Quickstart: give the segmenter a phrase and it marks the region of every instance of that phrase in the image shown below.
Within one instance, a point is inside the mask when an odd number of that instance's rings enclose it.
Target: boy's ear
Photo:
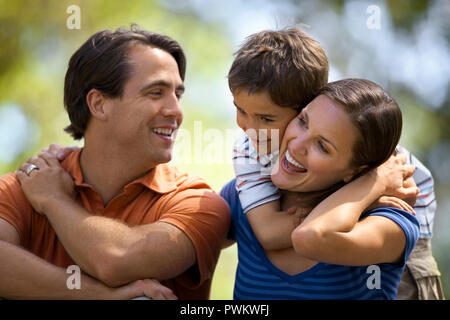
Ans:
[[[348,175],[344,177],[343,181],[346,183],[348,183],[356,176],[364,170],[370,167],[367,165],[363,165],[351,171]]]
[[[106,100],[104,96],[99,90],[95,89],[91,89],[86,96],[86,101],[92,116],[100,120],[104,120],[106,119],[105,110],[105,106]]]

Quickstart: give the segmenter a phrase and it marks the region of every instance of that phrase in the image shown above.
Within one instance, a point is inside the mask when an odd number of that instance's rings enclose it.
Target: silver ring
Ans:
[[[29,176],[32,171],[36,169],[39,170],[39,167],[33,164],[30,164],[25,171],[25,173]]]

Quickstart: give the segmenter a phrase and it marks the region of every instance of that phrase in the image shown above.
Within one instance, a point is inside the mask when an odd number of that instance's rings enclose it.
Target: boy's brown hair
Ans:
[[[250,94],[261,91],[267,91],[273,102],[279,106],[292,108],[300,110],[317,96],[321,88],[328,83],[328,59],[323,49],[318,42],[297,27],[276,31],[268,30],[251,35],[244,44],[235,54],[235,58],[228,75],[229,88],[233,93],[237,90],[244,89],[248,90]]]

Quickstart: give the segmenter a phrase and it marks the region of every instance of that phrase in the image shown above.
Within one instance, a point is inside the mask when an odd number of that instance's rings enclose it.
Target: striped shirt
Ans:
[[[399,152],[407,155],[407,163],[414,165],[416,169],[413,175],[414,180],[417,186],[420,190],[414,208],[418,220],[420,224],[420,238],[431,238],[432,234],[434,218],[436,210],[436,199],[434,191],[434,181],[431,173],[421,162],[404,147],[398,146]]]
[[[304,272],[291,276],[278,269],[266,256],[253,231],[242,209],[235,187],[235,180],[231,180],[221,191],[221,195],[229,204],[232,214],[232,223],[229,236],[237,241],[238,247],[238,264],[236,274],[234,292],[234,299],[250,299],[254,300],[275,299],[369,299],[395,299],[401,276],[408,258],[415,245],[419,235],[419,225],[417,219],[412,215],[402,210],[394,208],[379,208],[364,214],[362,218],[371,215],[383,216],[396,222],[404,231],[406,238],[406,245],[403,260],[398,264],[386,263],[368,266],[346,266],[323,263],[319,263]]]
[[[233,165],[237,182],[236,186],[243,209],[245,213],[254,208],[275,200],[280,199],[280,193],[278,188],[272,183],[270,174],[278,155],[278,151],[268,155],[259,155],[255,150],[250,140],[243,131],[236,141],[233,147]]]

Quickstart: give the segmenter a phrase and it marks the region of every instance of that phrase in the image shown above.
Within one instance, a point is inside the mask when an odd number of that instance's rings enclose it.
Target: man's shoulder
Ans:
[[[162,164],[163,168],[160,168],[165,174],[170,175],[170,179],[175,186],[175,188],[167,194],[171,198],[179,200],[188,199],[195,202],[195,199],[202,198],[202,204],[216,204],[216,205],[228,207],[225,200],[218,194],[214,191],[212,187],[208,184],[204,178],[185,172],[172,165],[166,164]]]
[[[9,173],[4,175],[0,176],[0,197],[3,198],[7,196],[10,197],[16,198],[18,197],[23,199],[24,195],[20,184],[15,173]]]

